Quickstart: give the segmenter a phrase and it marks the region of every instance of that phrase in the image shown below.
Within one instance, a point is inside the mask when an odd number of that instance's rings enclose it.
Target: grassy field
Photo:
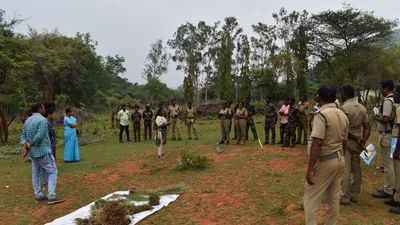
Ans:
[[[299,146],[295,149],[284,149],[277,145],[267,146],[262,150],[252,141],[245,146],[223,145],[221,154],[215,151],[215,145],[220,137],[218,120],[202,120],[197,123],[197,127],[200,132],[200,140],[186,141],[186,129],[181,124],[181,131],[184,141],[168,141],[166,148],[167,158],[160,160],[156,158],[156,148],[154,142],[128,143],[118,144],[117,131],[107,130],[108,136],[105,140],[80,147],[82,162],[67,164],[62,162],[63,149],[59,146],[57,163],[59,171],[59,177],[57,194],[65,198],[66,202],[59,205],[50,206],[34,201],[31,180],[31,166],[18,155],[13,155],[0,158],[0,169],[2,173],[0,181],[0,224],[43,224],[73,211],[100,197],[118,190],[126,190],[135,187],[142,190],[151,190],[175,186],[184,187],[186,191],[178,200],[166,208],[146,219],[140,224],[304,224],[301,203],[305,180],[306,158],[306,150],[304,146]],[[379,171],[374,169],[381,160],[377,160],[370,168],[363,165],[363,186],[359,204],[341,208],[340,224],[399,224],[400,217],[389,214],[388,209],[381,201],[371,198],[370,193],[383,182],[383,176]],[[182,151],[194,152],[211,160],[209,168],[201,171],[178,171],[176,168],[179,164]],[[90,132],[95,136],[107,128],[105,122],[92,127]],[[259,136],[264,136],[262,118],[257,118],[257,125]],[[374,144],[377,139],[375,135],[371,139]],[[62,134],[58,128],[58,136]],[[325,215],[321,209],[321,217]]]

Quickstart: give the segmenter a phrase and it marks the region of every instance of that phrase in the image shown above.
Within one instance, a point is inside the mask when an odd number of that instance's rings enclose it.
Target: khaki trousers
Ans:
[[[362,175],[361,171],[360,160],[360,153],[362,149],[356,142],[352,140],[348,140],[347,144],[347,148],[344,153],[345,161],[345,168],[342,185],[342,199],[349,201],[351,197],[357,197],[361,190]],[[350,178],[353,177],[353,179]]]
[[[394,173],[396,181],[396,185],[395,190],[396,188],[396,193],[394,195],[394,200],[400,202],[400,159],[395,159],[393,160],[394,168]]]
[[[390,159],[391,149],[391,143],[392,135],[390,134],[380,134],[378,140],[378,142],[382,150],[382,157],[384,170],[385,182],[384,186],[385,187],[378,189],[383,191],[388,194],[392,195],[395,186],[394,165],[394,161],[391,157]]]
[[[303,143],[307,143],[308,135],[308,123],[307,116],[305,115],[300,115],[299,120],[298,128],[297,132],[298,134],[297,141],[300,145],[303,137]]]
[[[238,132],[237,143],[241,143],[245,144],[246,136],[246,132],[247,120],[245,119],[237,119]]]
[[[221,134],[222,138],[221,140],[225,142],[229,142],[230,137],[230,133],[231,121],[230,119],[222,119],[221,122]]]
[[[193,129],[193,133],[196,138],[197,138],[197,131],[194,126],[194,122],[193,124],[191,119],[187,119],[186,121],[186,125],[188,130],[188,134],[189,138],[192,138],[192,131]]]
[[[172,127],[172,138],[175,139],[177,135],[178,138],[182,137],[180,136],[179,123],[179,118],[173,118],[171,119]]]
[[[306,182],[303,202],[304,202],[305,219],[307,225],[317,225],[318,213],[320,204],[323,197],[325,197],[327,209],[325,224],[328,225],[334,225],[338,223],[340,205],[339,203],[340,197],[340,193],[342,177],[344,172],[345,162],[344,157],[341,156],[340,158],[328,160],[323,162],[318,162],[314,169],[314,178],[313,176],[314,185],[310,185]]]
[[[400,160],[396,159],[394,159],[394,164],[395,180],[395,186],[396,192],[394,196],[394,200],[400,202]]]

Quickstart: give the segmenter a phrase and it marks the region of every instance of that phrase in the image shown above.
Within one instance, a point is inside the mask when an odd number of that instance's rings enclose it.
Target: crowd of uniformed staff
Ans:
[[[284,147],[294,148],[296,144],[307,145],[309,160],[306,176],[306,184],[303,198],[306,224],[316,224],[321,201],[325,197],[326,205],[326,219],[325,224],[337,224],[339,216],[339,205],[345,205],[358,204],[361,190],[361,163],[360,154],[365,148],[371,132],[371,127],[367,110],[358,100],[353,86],[347,84],[340,87],[340,96],[336,96],[336,88],[324,86],[319,89],[315,97],[315,105],[311,107],[306,96],[301,96],[298,103],[292,98],[286,98],[281,108],[276,108],[271,98],[266,99],[264,114],[264,130],[265,135],[264,144],[280,144]],[[400,110],[400,86],[396,86],[392,80],[383,80],[381,84],[381,93],[383,97],[379,108],[374,111],[372,118],[377,122],[379,137],[377,146],[381,153],[384,177],[384,185],[376,189],[372,196],[383,200],[386,205],[390,206],[389,212],[400,214],[400,140],[393,146],[399,138]],[[144,125],[144,140],[152,140],[152,129],[155,133],[159,159],[164,156],[163,147],[166,143],[166,127],[171,126],[171,140],[182,140],[179,128],[180,115],[184,115],[184,120],[188,134],[188,139],[192,139],[192,134],[198,139],[195,123],[197,115],[196,110],[190,102],[182,114],[181,108],[174,99],[166,109],[160,106],[154,115],[148,104],[143,111],[139,112],[139,106],[135,105],[132,113],[123,106],[117,117],[120,122],[120,132],[119,139],[122,143],[123,132],[126,131],[127,141],[130,141],[129,130],[130,118],[133,122],[134,142],[141,142],[141,120]],[[255,125],[256,108],[247,97],[244,101],[239,101],[235,103],[225,102],[218,113],[221,129],[221,139],[219,144],[230,144],[231,140],[230,134],[234,133],[232,139],[238,144],[245,144],[249,137],[250,130],[254,139],[260,141]],[[280,138],[278,143],[275,130],[279,130]]]

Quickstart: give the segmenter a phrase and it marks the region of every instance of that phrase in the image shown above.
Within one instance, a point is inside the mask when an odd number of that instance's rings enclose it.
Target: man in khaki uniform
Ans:
[[[221,134],[222,138],[221,139],[220,144],[229,144],[230,138],[230,131],[232,115],[232,112],[228,103],[224,103],[224,104],[221,110],[219,111],[218,116],[220,118],[221,122]]]
[[[246,136],[246,130],[248,113],[246,108],[244,108],[244,106],[242,102],[239,102],[239,106],[235,113],[235,118],[237,122],[238,130],[238,135],[236,144],[241,144],[241,143],[245,144]]]
[[[174,98],[171,102],[171,104],[168,108],[168,118],[172,125],[172,140],[176,140],[176,136],[177,136],[179,141],[181,140],[181,137],[179,127],[179,119],[180,109],[179,105],[176,104],[176,100]]]
[[[186,124],[188,131],[189,140],[193,139],[192,138],[192,129],[196,140],[198,140],[197,131],[194,126],[195,122],[196,113],[196,109],[192,107],[192,103],[188,103],[188,107],[186,110],[185,116]]]
[[[355,90],[349,83],[341,87],[341,96],[343,104],[341,108],[346,115],[349,121],[349,129],[347,145],[344,152],[345,158],[345,170],[342,185],[342,195],[340,201],[341,205],[349,205],[350,202],[357,203],[358,201],[358,195],[361,189],[361,178],[360,153],[365,147],[366,142],[370,135],[371,129],[366,108],[358,102],[358,100],[355,96]],[[353,177],[353,180],[350,178]]]
[[[307,182],[305,186],[304,198],[305,220],[307,225],[316,225],[320,203],[323,197],[325,197],[327,208],[325,224],[330,225],[338,224],[339,212],[340,204],[339,204],[341,184],[342,177],[344,172],[345,162],[343,155],[343,150],[346,145],[347,135],[348,134],[349,122],[345,114],[335,106],[334,102],[336,98],[336,90],[332,87],[321,87],[318,92],[319,96],[319,101],[321,108],[314,118],[313,123],[313,127],[311,136],[312,140],[309,163],[306,178]]]
[[[378,123],[378,129],[379,133],[378,142],[382,151],[382,157],[384,169],[385,181],[384,187],[380,188],[375,192],[372,195],[377,198],[391,198],[394,193],[395,180],[394,173],[394,164],[392,158],[390,157],[391,151],[391,144],[393,124],[393,116],[394,103],[393,96],[394,82],[391,80],[385,80],[381,82],[381,93],[384,98],[383,102],[380,108],[380,115],[374,115],[373,117]]]
[[[298,133],[297,144],[301,144],[305,145],[307,144],[308,134],[308,128],[309,124],[308,123],[308,111],[309,103],[307,100],[306,96],[302,96],[300,99],[300,101],[298,104],[298,108],[300,113],[299,120],[298,129]],[[303,138],[303,144],[302,141],[302,136]]]
[[[400,104],[400,87],[398,84],[395,88],[394,93],[394,102],[396,103],[395,110],[395,126],[393,134],[393,138],[397,138],[396,148],[394,153],[393,154],[394,169],[395,177],[395,190],[397,190],[393,198],[388,198],[384,200],[384,203],[388,205],[394,207],[389,210],[389,212],[396,214],[400,214]]]

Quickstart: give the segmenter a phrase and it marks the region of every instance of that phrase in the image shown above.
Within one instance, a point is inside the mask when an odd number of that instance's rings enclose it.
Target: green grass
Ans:
[[[215,144],[220,139],[219,120],[200,120],[196,124],[200,134],[200,140],[187,142],[186,130],[181,123],[181,131],[184,141],[168,141],[165,147],[167,159],[157,160],[155,142],[128,143],[118,144],[117,130],[110,130],[104,121],[105,117],[101,116],[98,120],[86,124],[87,129],[84,133],[104,134],[101,141],[80,147],[82,161],[78,163],[62,163],[63,149],[61,144],[57,150],[58,158],[59,182],[57,193],[67,199],[65,204],[49,207],[34,201],[31,183],[31,171],[30,164],[24,161],[19,155],[7,154],[0,158],[0,169],[2,173],[0,181],[0,224],[43,224],[77,209],[103,196],[118,190],[127,190],[135,188],[142,191],[157,192],[161,194],[174,193],[182,193],[181,197],[170,206],[165,208],[158,213],[146,219],[142,224],[201,224],[207,222],[218,224],[302,224],[301,207],[302,194],[304,189],[305,175],[301,168],[306,165],[305,148],[280,151],[268,151],[269,146],[262,152],[256,143],[251,141],[245,146],[221,145],[222,153],[216,153]],[[370,193],[383,182],[382,174],[374,169],[381,161],[376,159],[371,166],[362,166],[364,178],[360,204],[341,208],[340,224],[395,224],[400,218],[387,213],[388,208],[380,201],[371,198]],[[175,169],[180,162],[182,151],[189,151],[211,160],[208,169],[197,171],[179,171]],[[303,158],[298,168],[291,171],[272,170],[268,164],[277,160],[291,162],[292,150],[300,153],[296,155]],[[263,136],[262,118],[257,118],[257,127],[259,136]],[[133,200],[145,199],[142,194],[132,195]],[[375,131],[371,139],[376,146],[377,135]],[[294,205],[295,212],[286,210],[289,205]],[[62,143],[62,131],[60,126],[57,131]],[[19,130],[15,129],[11,135],[17,137]],[[361,219],[360,215],[366,216],[366,220]]]

